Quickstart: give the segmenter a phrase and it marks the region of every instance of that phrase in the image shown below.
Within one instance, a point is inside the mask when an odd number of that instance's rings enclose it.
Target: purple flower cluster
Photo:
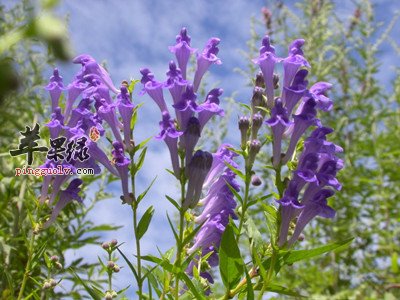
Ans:
[[[44,168],[55,167],[61,164],[65,168],[70,168],[73,172],[77,168],[93,168],[96,174],[100,173],[99,163],[106,168],[113,174],[121,178],[123,193],[123,201],[130,204],[132,200],[128,190],[129,159],[123,153],[131,149],[131,136],[130,121],[133,114],[134,106],[126,86],[122,85],[120,89],[116,89],[107,71],[101,66],[89,55],[80,55],[73,60],[74,63],[81,64],[81,68],[68,86],[64,87],[62,78],[56,68],[46,88],[49,91],[52,103],[52,109],[51,120],[45,125],[49,128],[51,140],[65,136],[64,149],[69,143],[83,140],[87,149],[88,159],[83,161],[75,158],[68,160],[47,160],[45,164],[40,167]],[[44,203],[48,198],[50,206],[59,195],[59,199],[48,222],[46,222],[45,227],[51,225],[63,207],[73,200],[83,201],[78,195],[82,181],[78,179],[73,179],[65,190],[61,190],[63,184],[74,175],[68,174],[59,176],[46,175],[44,179],[39,202]],[[112,155],[112,161],[109,156],[99,145],[106,139],[101,139],[105,134],[104,123],[110,128],[114,139]],[[65,109],[61,110],[59,102],[63,93],[65,93]],[[112,94],[116,95],[116,101],[112,99]],[[91,135],[97,135],[96,139]]]
[[[260,51],[260,56],[253,61],[259,65],[263,75],[267,98],[267,107],[271,109],[271,116],[266,122],[271,128],[273,136],[273,153],[272,164],[275,169],[279,169],[293,158],[297,145],[301,138],[311,126],[318,126],[305,141],[303,152],[300,156],[297,167],[280,201],[281,222],[278,245],[281,247],[286,244],[290,246],[295,242],[306,225],[317,215],[328,218],[334,217],[335,211],[327,205],[327,199],[334,194],[333,188],[339,190],[341,186],[335,177],[337,172],[343,167],[343,161],[336,156],[336,152],[342,152],[341,148],[326,140],[326,135],[334,131],[329,128],[323,127],[317,116],[317,110],[330,111],[333,106],[332,101],[326,96],[326,92],[331,88],[331,84],[324,82],[319,82],[307,89],[308,83],[307,79],[309,64],[305,58],[302,48],[305,40],[299,39],[294,41],[290,44],[287,58],[278,58],[268,36],[263,39]],[[275,64],[282,62],[284,71],[282,91],[280,97],[275,97],[276,81],[277,76],[274,72]],[[298,217],[293,235],[287,240],[290,224],[290,222]],[[282,155],[282,145],[285,138],[289,139],[286,151]]]
[[[186,166],[185,172],[189,180],[186,207],[194,207],[199,199],[202,184],[212,162],[211,154],[204,152],[194,152],[195,148],[205,124],[215,115],[223,116],[224,112],[219,105],[223,90],[219,88],[212,89],[200,104],[197,100],[197,94],[202,78],[212,64],[220,64],[221,62],[217,55],[219,51],[218,46],[220,41],[217,37],[209,39],[203,51],[199,53],[191,45],[191,39],[187,32],[186,28],[182,28],[176,39],[176,44],[169,47],[170,51],[176,55],[177,64],[170,60],[166,81],[160,82],[155,79],[153,73],[147,68],[141,69],[143,89],[141,94],[147,93],[156,103],[162,113],[162,120],[159,124],[161,131],[156,138],[164,140],[168,147],[171,158],[173,172],[177,179],[181,179],[182,169]],[[193,83],[187,77],[187,65],[192,54],[196,54],[197,60]],[[172,108],[175,114],[174,119],[166,102],[164,96],[164,91],[169,91],[172,99]],[[180,165],[179,153],[184,153],[184,165]]]
[[[227,144],[223,144],[216,153],[213,154],[213,162],[210,170],[204,183],[203,188],[207,190],[206,196],[198,202],[203,206],[202,213],[195,218],[195,223],[202,223],[202,226],[195,237],[194,242],[188,253],[191,254],[201,248],[201,256],[203,257],[211,253],[207,260],[211,268],[218,265],[218,256],[217,252],[219,247],[222,235],[229,221],[229,217],[237,219],[234,210],[237,205],[230,187],[239,192],[239,186],[235,179],[235,175],[230,169],[226,167],[226,162],[232,166],[238,168],[237,164],[232,159],[238,155],[227,149],[232,146]],[[200,275],[211,283],[213,283],[212,277],[206,270],[202,270]],[[197,258],[189,266],[187,272],[191,274]]]

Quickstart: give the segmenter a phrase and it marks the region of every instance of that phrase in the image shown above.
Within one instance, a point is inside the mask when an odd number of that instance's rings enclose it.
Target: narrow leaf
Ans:
[[[141,239],[148,229],[149,225],[154,214],[154,210],[153,206],[150,206],[145,212],[140,220],[138,224],[137,231],[137,238],[140,239]]]

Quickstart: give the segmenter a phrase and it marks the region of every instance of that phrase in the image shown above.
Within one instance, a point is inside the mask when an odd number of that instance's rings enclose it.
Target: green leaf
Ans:
[[[278,222],[278,211],[275,206],[272,205],[262,204],[262,208],[263,208],[266,219],[267,226],[270,234],[271,242],[274,246],[275,245],[275,241],[277,234],[277,230],[278,230],[277,226]]]
[[[222,236],[221,243],[219,251],[220,259],[220,271],[222,279],[224,284],[227,289],[232,289],[239,281],[245,270],[245,266],[242,258],[236,241],[235,236],[231,223],[228,223],[224,232]]]
[[[306,296],[302,295],[295,291],[290,290],[290,289],[274,283],[269,283],[267,289],[267,291],[290,296],[302,298],[309,298]],[[262,286],[262,284],[257,284],[255,288],[255,290],[260,290]]]
[[[252,245],[254,245],[257,249],[262,246],[263,242],[261,234],[258,229],[251,217],[246,217],[246,222],[244,223],[247,233],[248,236]]]
[[[244,181],[245,181],[245,176],[241,171],[237,169],[227,162],[225,160],[225,165],[233,172],[237,175]]]
[[[134,147],[134,151],[135,153],[139,150],[143,148],[152,138],[153,137],[150,137],[146,139],[139,144]]]
[[[139,204],[141,201],[146,195],[154,183],[157,177],[157,175],[152,181],[148,187],[147,187],[145,191],[144,191],[138,196],[136,202],[137,200],[137,204]]]
[[[246,282],[247,280],[246,289],[246,299],[249,300],[254,300],[254,294],[253,285],[250,277],[248,273],[246,272],[245,271],[246,277]]]
[[[145,212],[140,220],[138,224],[137,231],[137,238],[140,240],[146,232],[147,231],[152,218],[154,213],[154,209],[153,206],[150,206]]]
[[[70,273],[82,284],[85,289],[94,300],[101,300],[103,295],[97,293],[95,289],[93,289],[86,284],[84,280],[83,280],[71,269],[70,268]]]
[[[180,207],[179,205],[174,199],[167,195],[165,195],[165,196],[170,203],[179,211],[180,211]]]
[[[135,268],[129,260],[125,255],[119,248],[118,246],[117,248],[116,248],[123,258],[124,258],[125,262],[126,262],[133,273],[134,276],[137,282],[139,281],[139,278],[137,272]]]
[[[133,174],[135,174],[140,170],[143,165],[147,150],[147,147],[145,147],[140,154],[137,162],[135,165],[134,171]]]
[[[355,238],[348,238],[348,239],[341,241],[336,242],[320,247],[308,250],[297,250],[291,251],[283,257],[285,265],[286,264],[292,264],[295,262],[308,259],[314,257],[318,256],[325,253],[335,250],[337,251],[342,250],[348,247],[353,240]]]

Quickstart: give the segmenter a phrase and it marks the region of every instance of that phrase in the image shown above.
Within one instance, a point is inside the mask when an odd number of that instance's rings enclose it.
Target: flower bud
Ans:
[[[249,165],[253,165],[253,164],[255,160],[256,155],[257,155],[261,148],[261,142],[258,140],[253,140],[250,142],[249,155],[248,159],[249,161]]]
[[[50,282],[46,281],[43,285],[43,289],[50,289],[51,287],[51,286]]]
[[[304,234],[300,234],[297,240],[301,242],[301,240],[302,242],[305,238]]]
[[[53,279],[50,279],[49,284],[52,286],[50,287],[55,287],[57,285],[57,281]]]
[[[116,274],[117,273],[120,271],[120,267],[118,265],[114,265],[113,270]]]
[[[112,246],[116,246],[118,243],[119,242],[115,239],[112,239],[110,243],[111,243]]]
[[[251,101],[252,111],[255,112],[259,110],[257,107],[263,107],[265,106],[264,93],[264,89],[260,87],[256,86],[255,87],[253,91],[253,95]]]
[[[260,72],[256,75],[255,82],[255,86],[263,88],[265,88],[265,83],[264,78],[262,72]]]
[[[247,133],[249,129],[250,125],[250,121],[249,120],[246,116],[241,116],[238,122],[239,129],[241,133],[241,148],[243,149],[246,147],[247,139],[248,138]]]
[[[258,176],[254,174],[253,176],[252,174],[251,180],[251,184],[254,186],[259,186],[263,183],[262,182],[259,176]]]
[[[252,116],[252,139],[256,139],[257,138],[257,134],[263,122],[263,116],[259,113],[257,113]]]
[[[112,269],[115,267],[115,263],[112,261],[108,261],[107,266],[107,268]]]
[[[59,270],[63,268],[62,264],[59,262],[57,262],[53,265],[55,265],[55,268]]]
[[[112,300],[113,299],[113,295],[109,292],[106,292],[105,297],[104,299],[107,300]]]
[[[53,262],[58,262],[59,261],[59,257],[55,255],[54,255],[50,257],[50,260]]]
[[[107,242],[105,242],[101,244],[101,247],[106,250],[108,250],[110,248],[110,244]]]

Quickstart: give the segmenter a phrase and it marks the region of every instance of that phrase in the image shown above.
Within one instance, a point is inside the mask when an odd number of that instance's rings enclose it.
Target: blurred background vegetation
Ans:
[[[279,274],[282,285],[309,294],[311,299],[400,299],[399,247],[400,243],[400,67],[400,47],[390,38],[389,33],[398,16],[382,25],[375,20],[373,1],[356,1],[354,13],[337,16],[335,2],[327,0],[304,0],[297,3],[295,12],[280,2],[271,3],[261,16],[254,19],[247,58],[255,58],[261,34],[268,33],[279,48],[284,49],[291,40],[300,37],[307,41],[305,53],[312,66],[310,82],[327,81],[334,84],[331,94],[335,104],[332,113],[322,115],[325,124],[336,129],[332,141],[344,148],[345,169],[339,174],[344,189],[334,198],[332,205],[337,211],[335,222],[318,219],[308,229],[301,247],[316,247],[328,241],[354,236],[355,240],[347,250],[295,265]],[[47,82],[43,77],[43,69],[51,69],[56,59],[69,60],[68,37],[65,24],[53,16],[52,11],[57,1],[43,1],[40,10],[27,1],[15,1],[15,5],[0,5],[0,168],[0,295],[2,299],[12,299],[17,297],[29,253],[29,245],[33,225],[30,217],[34,214],[40,181],[31,176],[14,178],[14,169],[24,164],[23,159],[9,157],[10,146],[15,145],[17,128],[21,128],[35,120],[48,121],[47,97],[42,88]],[[99,244],[98,231],[114,229],[110,226],[94,224],[86,218],[88,212],[96,202],[108,196],[102,188],[109,180],[103,176],[86,178],[99,188],[89,207],[71,205],[64,211],[55,228],[42,233],[36,239],[37,245],[45,245],[43,252],[49,255],[59,255],[63,264],[63,255],[67,249],[79,248],[88,243]],[[32,279],[27,281],[26,296],[36,299],[65,299],[67,294],[75,299],[83,298],[81,282],[67,271],[71,266],[89,283],[100,288],[102,284],[94,265],[78,260],[58,271],[57,278],[72,282],[64,292],[42,292],[43,280],[49,276],[45,261],[41,258],[42,262],[33,266]],[[393,69],[384,71],[397,73],[395,81],[382,83],[379,79],[381,50],[383,44],[390,44],[397,55]],[[260,169],[259,174],[263,176],[264,187],[272,188],[270,174],[266,169]],[[251,79],[257,71],[249,60],[249,68],[241,72]],[[264,223],[263,215],[259,214],[256,222]],[[47,138],[44,129],[41,138]],[[263,158],[266,163],[269,158],[266,154]]]

